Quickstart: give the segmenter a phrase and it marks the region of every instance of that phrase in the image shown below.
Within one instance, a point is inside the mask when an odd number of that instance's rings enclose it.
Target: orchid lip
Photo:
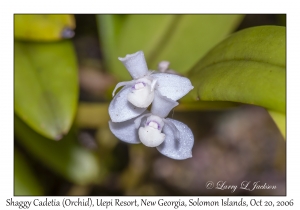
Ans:
[[[164,133],[160,133],[162,132],[150,126],[145,126],[147,127],[140,127],[138,131],[139,138],[141,142],[145,145],[149,147],[156,147],[160,145],[164,141],[166,136],[165,135]]]

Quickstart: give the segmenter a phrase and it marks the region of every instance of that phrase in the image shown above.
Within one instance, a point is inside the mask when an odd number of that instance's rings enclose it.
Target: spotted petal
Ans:
[[[115,136],[122,141],[126,142],[127,143],[136,144],[141,143],[138,136],[138,131],[135,126],[134,121],[136,119],[132,119],[124,122],[116,123],[109,121],[109,125],[110,129]]]
[[[177,102],[166,97],[162,95],[157,91],[155,91],[154,101],[153,99],[151,110],[152,114],[156,115],[162,118],[165,118],[174,107],[178,105],[178,102]]]
[[[152,78],[157,79],[156,89],[163,95],[175,101],[181,98],[194,88],[188,78],[173,74],[163,73],[153,73],[155,74],[151,74]]]
[[[138,116],[146,110],[146,108],[139,108],[131,104],[127,99],[128,94],[131,90],[131,87],[132,86],[128,85],[124,87],[115,95],[109,106],[109,114],[112,121],[113,122],[121,122],[134,118]]]
[[[146,62],[143,51],[138,51],[137,53],[131,54],[126,55],[124,58],[118,58],[123,64],[129,72],[133,79],[137,79],[143,77],[147,75],[148,71],[147,63]]]
[[[175,125],[179,131],[180,135],[179,141],[175,139],[174,134],[171,128],[166,124],[165,125],[163,129],[163,133],[165,133],[166,137],[164,142],[159,146],[157,148],[158,151],[164,155],[170,158],[181,160],[186,159],[192,157],[192,150],[191,152],[194,142],[194,137],[189,127],[183,123],[179,122],[179,121],[168,118],[165,120],[167,120]]]

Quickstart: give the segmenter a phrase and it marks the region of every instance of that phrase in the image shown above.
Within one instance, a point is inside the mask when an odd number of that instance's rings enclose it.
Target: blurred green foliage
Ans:
[[[33,195],[37,196],[39,195],[43,195],[43,190],[37,178],[33,172],[30,166],[27,162],[27,161],[23,156],[18,149],[14,149],[14,175],[15,173],[14,180],[14,195],[22,195],[24,196],[29,195]]]
[[[215,101],[230,101],[258,105],[274,111],[278,111],[285,116],[286,102],[286,34],[285,27],[277,26],[261,26],[242,30],[232,35],[212,49],[204,58],[199,61],[189,73],[188,77],[190,78],[195,87],[188,95],[202,100]],[[285,125],[284,119],[279,121],[274,119],[278,126],[282,132]]]
[[[26,153],[58,176],[85,190],[94,185],[101,184],[105,180],[111,191],[119,181],[124,188],[131,182],[138,186],[150,169],[153,159],[150,152],[141,151],[139,146],[130,148],[130,163],[120,176],[112,171],[123,167],[127,160],[117,141],[108,130],[107,122],[109,118],[107,110],[112,87],[107,87],[108,93],[103,93],[103,103],[81,103],[78,96],[80,87],[77,60],[73,40],[64,40],[74,35],[75,19],[73,15],[15,15],[14,27],[14,92],[15,112],[14,121],[15,143],[23,149],[15,149],[15,195],[46,195],[45,191],[41,186],[40,181],[22,153]],[[242,104],[253,104],[266,108],[285,138],[285,104],[286,46],[285,27],[273,26],[254,27],[235,32],[246,15],[95,15],[96,25],[99,37],[101,57],[105,72],[119,80],[129,80],[130,76],[118,58],[140,50],[144,51],[149,69],[155,69],[159,61],[166,60],[170,61],[172,69],[190,78],[195,88],[175,110],[187,112],[194,110],[210,110],[236,107]],[[95,129],[95,140],[84,144],[101,145],[98,149],[88,149],[80,141],[79,129]],[[280,25],[284,25],[285,16],[279,15]],[[119,176],[117,180],[108,177],[109,172],[112,177]],[[193,123],[194,131],[200,125]],[[151,193],[156,193],[155,189],[151,186]],[[86,133],[85,140],[91,138]]]
[[[64,41],[49,43],[43,43],[23,42],[15,41],[15,112],[36,131],[49,138],[57,140],[61,139],[63,135],[67,133],[73,121],[78,101],[78,82],[76,58],[71,41]]]
[[[103,50],[106,58],[110,58],[123,57],[127,54],[133,53],[140,50],[144,51],[149,69],[156,69],[159,61],[168,60],[177,72],[184,74],[211,48],[225,37],[236,28],[243,18],[243,15],[126,15],[126,20],[122,22],[120,16],[102,15],[98,15],[98,27]],[[114,62],[106,61],[107,69],[113,73],[119,80],[128,80],[131,78],[120,62]],[[114,33],[118,27],[119,29],[118,33]]]
[[[15,125],[15,133],[19,143],[23,145],[32,155],[44,165],[50,168],[55,172],[70,181],[80,185],[84,185],[88,184],[95,183],[100,180],[100,165],[96,154],[94,154],[90,151],[80,146],[78,142],[76,142],[76,132],[73,128],[63,139],[58,142],[50,140],[35,132],[29,127],[20,119],[16,115],[14,119]]]
[[[14,17],[14,35],[15,39],[29,40],[36,41],[51,41],[60,40],[64,38],[71,38],[74,34],[73,30],[75,27],[75,20],[73,15],[46,15],[40,14],[42,15],[34,14],[36,15],[24,14],[25,15],[19,14],[15,14]]]

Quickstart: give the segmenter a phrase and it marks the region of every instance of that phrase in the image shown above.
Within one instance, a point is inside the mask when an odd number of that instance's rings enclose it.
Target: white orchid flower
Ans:
[[[156,96],[158,91],[162,95],[172,100],[176,101],[188,93],[193,87],[189,79],[178,75],[165,73],[156,73],[153,71],[149,71],[145,59],[144,54],[141,50],[135,53],[127,55],[123,58],[118,58],[128,70],[133,79],[132,81],[121,82],[117,84],[113,92],[114,97],[109,106],[109,112],[112,122],[122,122],[136,117],[143,113],[152,102]],[[124,87],[114,96],[115,91],[124,85]]]
[[[109,125],[110,129],[115,136],[121,140],[128,143],[135,144],[142,143],[146,146],[151,147],[156,147],[159,152],[170,158],[181,160],[192,157],[192,152],[191,152],[194,142],[194,137],[192,132],[188,126],[183,123],[173,119],[165,118],[174,107],[178,105],[178,103],[160,94],[157,94],[152,103],[151,112],[146,111],[140,116],[124,122],[116,123],[109,120]]]

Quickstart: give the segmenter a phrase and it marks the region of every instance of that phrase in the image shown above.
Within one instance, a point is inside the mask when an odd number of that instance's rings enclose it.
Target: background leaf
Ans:
[[[26,160],[23,156],[18,149],[15,148],[14,151],[14,195],[18,195],[35,196],[43,195],[43,191],[35,175],[32,171]]]
[[[200,58],[201,58],[214,46],[222,40],[237,27],[244,16],[242,15],[178,15],[179,18],[176,20],[176,24],[171,29],[172,31],[166,37],[162,46],[157,46],[157,50],[154,57],[150,61],[150,69],[156,69],[158,63],[163,60],[170,61],[172,67],[178,72],[183,74],[190,70]]]
[[[144,52],[149,68],[150,59],[154,57],[158,50],[162,49],[164,43],[172,31],[172,28],[176,25],[178,20],[180,16],[176,15],[129,15],[123,25],[122,29],[120,33],[118,44],[118,53],[119,57],[124,57],[128,54],[131,54],[141,50]],[[118,62],[120,71],[124,68],[121,62]],[[127,78],[127,81],[130,77],[129,75],[126,71]],[[156,63],[155,70],[157,66]]]
[[[117,58],[119,57],[123,57],[127,54],[130,54],[140,50],[144,51],[146,58],[149,58],[164,39],[166,33],[174,23],[176,15],[97,15],[98,23],[98,28],[103,51],[106,59],[108,70],[114,74],[114,76],[120,80],[129,80],[130,76],[122,64]]]
[[[15,130],[15,134],[18,140],[35,158],[43,163],[43,164],[62,176],[66,179],[77,184],[83,185],[92,183],[96,183],[99,179],[100,169],[99,161],[97,159],[96,155],[86,149],[80,147],[76,141],[76,134],[73,129],[60,142],[51,141],[35,132],[31,129],[19,118],[16,115],[14,119]]]
[[[127,54],[131,54],[140,50],[144,52],[148,65],[149,69],[156,69],[159,62],[163,60],[169,60],[176,71],[181,73],[185,73],[212,47],[233,30],[242,19],[244,15],[130,15],[117,17],[105,15],[98,15],[98,29],[103,45],[106,57],[109,58],[109,63],[108,70],[112,72],[119,80],[129,80],[130,76],[120,61],[117,60],[118,57],[123,57]]]
[[[279,129],[284,138],[285,140],[286,138],[286,115],[282,113],[274,111],[268,110],[269,113]]]
[[[285,27],[275,26],[262,26],[245,29],[234,34],[212,49],[192,70],[189,74],[189,76],[195,88],[191,91],[190,96],[192,95],[194,99],[199,97],[201,100],[216,101],[227,101],[240,102],[249,104],[253,104],[265,107],[269,109],[281,112],[285,112],[285,90],[286,84],[285,57]]]
[[[117,42],[120,35],[120,31],[125,20],[127,15],[97,15],[96,17],[97,19],[99,39],[100,41],[100,47],[102,51],[103,52],[106,69],[115,74],[113,75],[120,79],[123,78],[130,78],[129,74],[125,71],[117,71],[117,70],[121,65],[117,62],[115,61],[119,61],[116,59],[121,55],[118,55],[117,50],[118,43]]]
[[[71,41],[62,41],[64,42],[43,43],[15,42],[15,58],[14,62],[15,68],[14,82],[15,92],[15,112],[27,123],[34,129],[41,134],[49,138],[59,140],[63,134],[67,133],[72,123],[75,114],[78,96],[78,81],[76,59]]]
[[[26,15],[16,14],[14,17],[14,36],[16,39],[20,39],[38,41],[50,41],[59,40],[65,38],[70,38],[74,36],[75,23],[75,19],[73,15],[38,15],[36,14],[32,15],[24,14]]]

